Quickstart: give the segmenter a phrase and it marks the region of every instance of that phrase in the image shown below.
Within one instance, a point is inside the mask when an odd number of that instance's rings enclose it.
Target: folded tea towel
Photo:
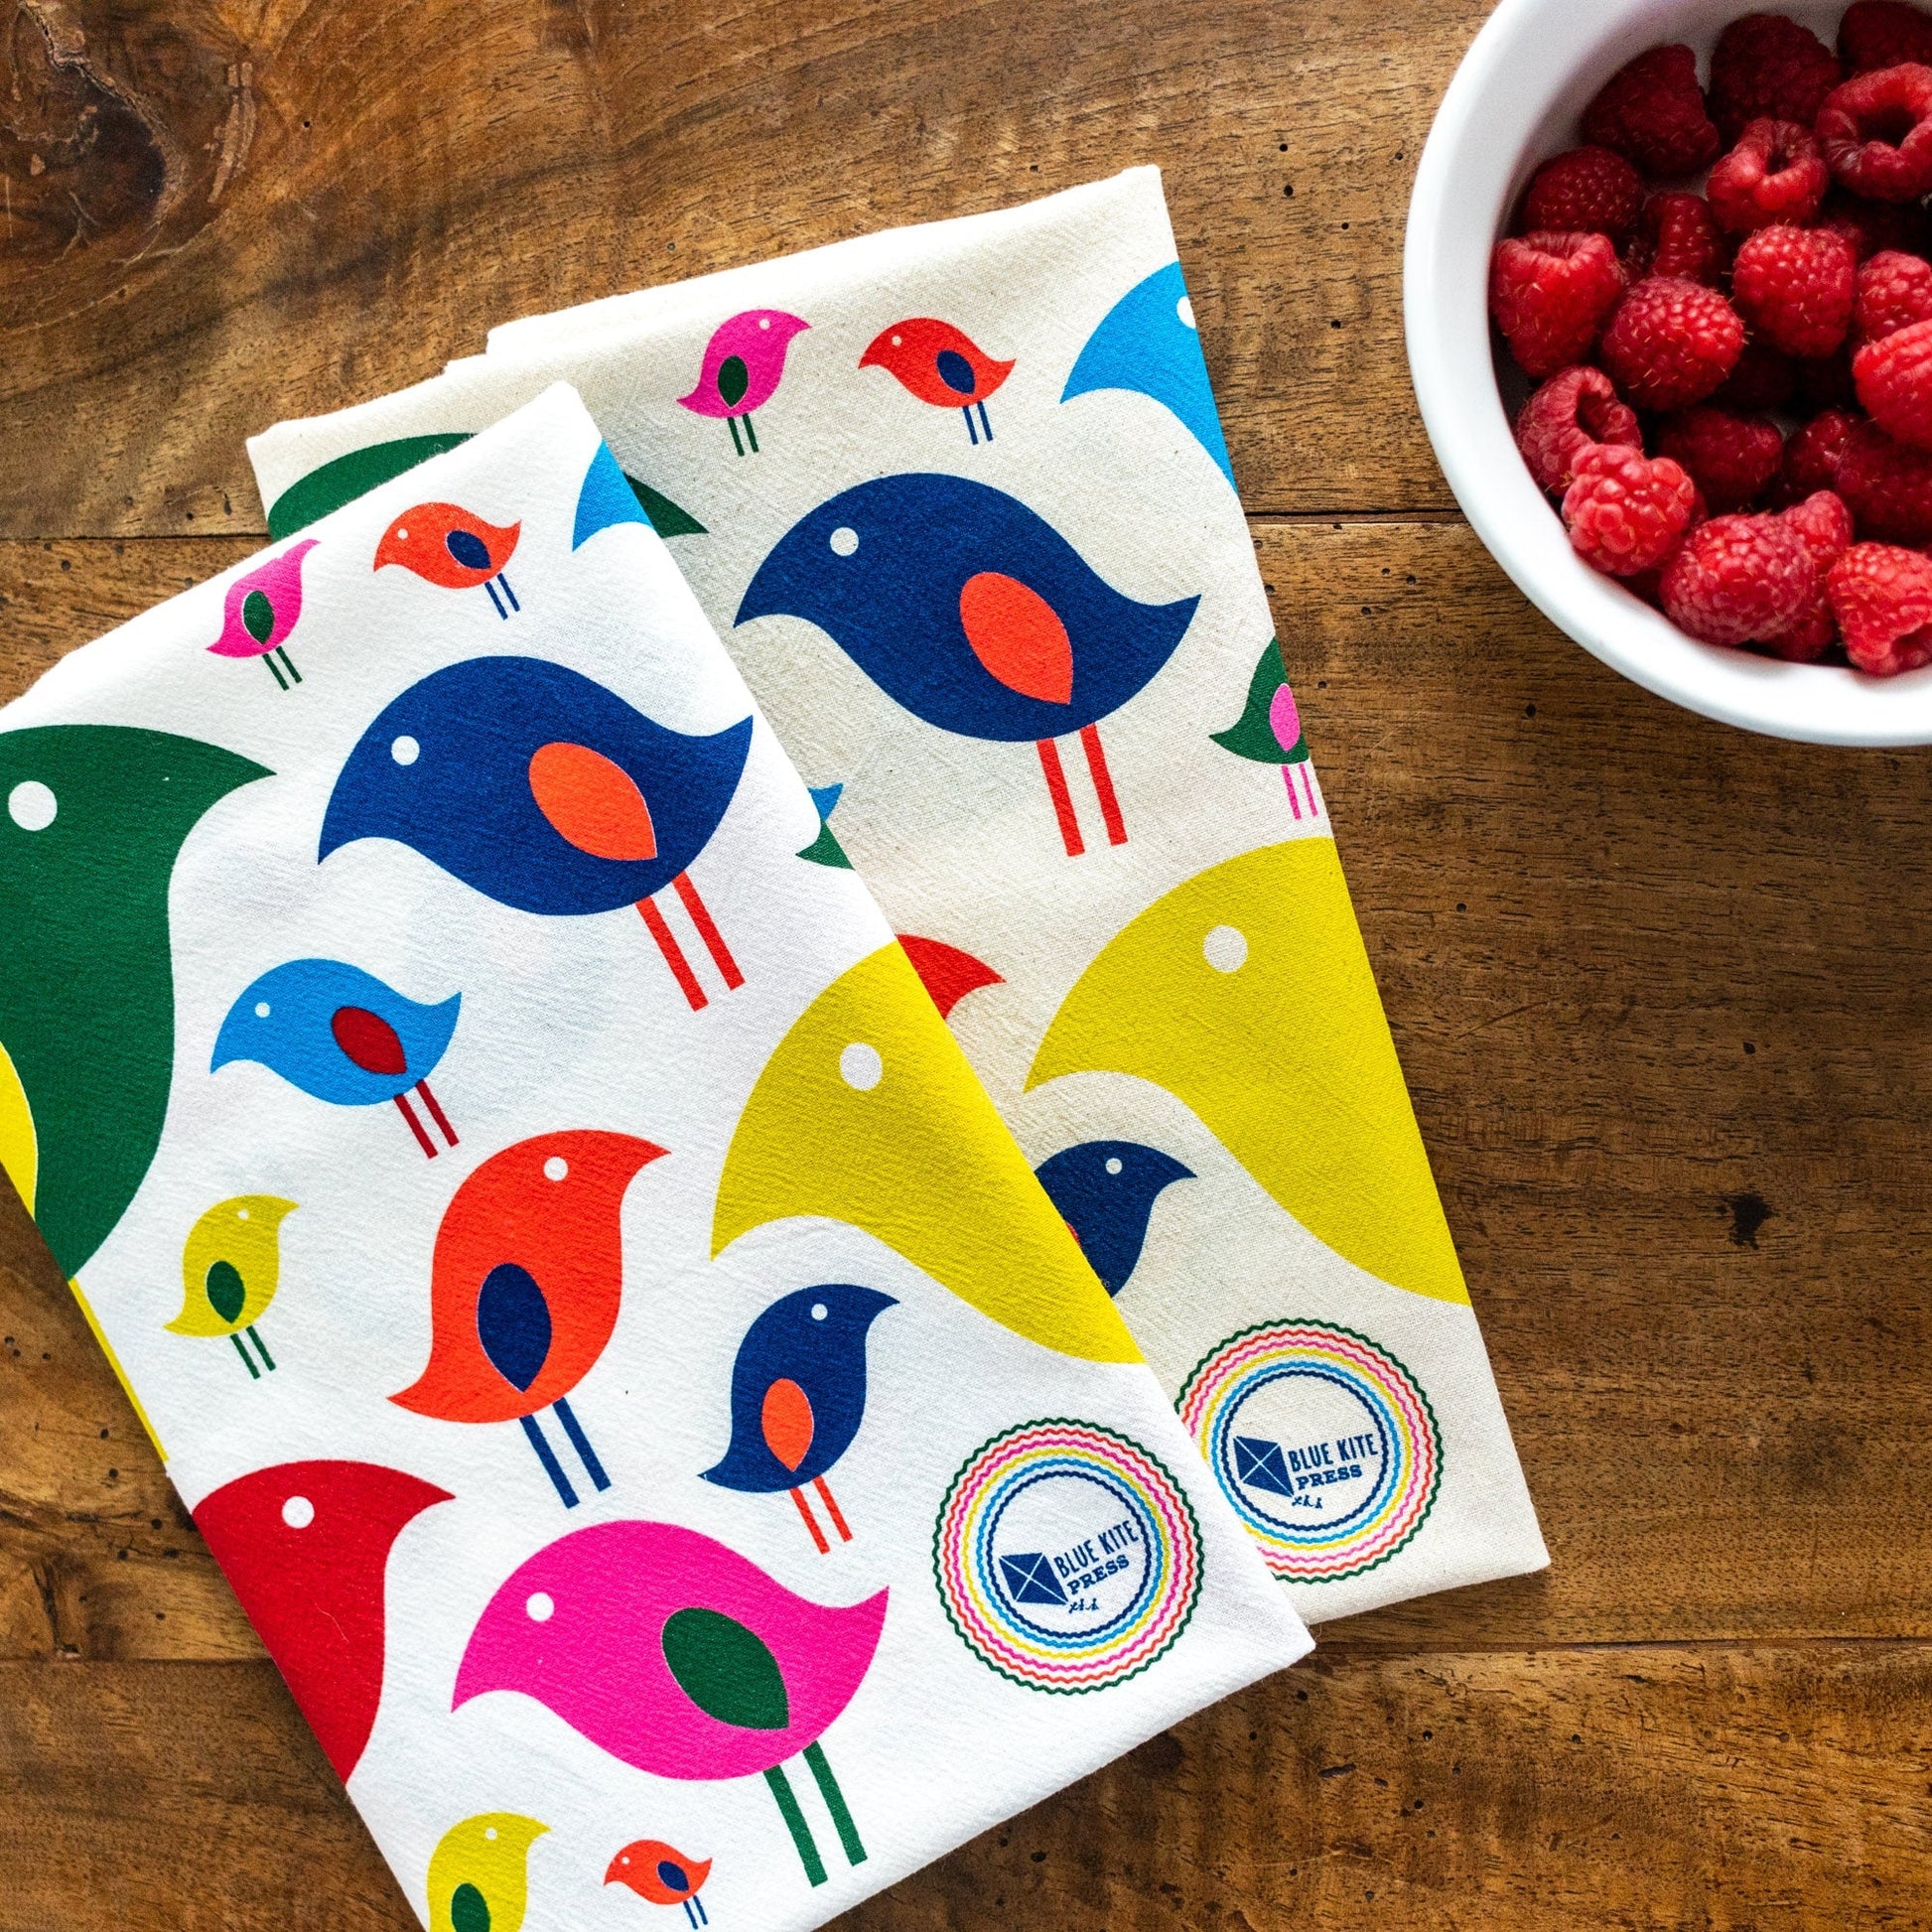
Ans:
[[[558,376],[573,380],[823,809],[820,852],[849,855],[902,933],[973,1062],[1299,1609],[1311,1621],[1542,1566],[1547,1559],[1355,922],[1291,685],[1292,638],[1278,644],[1230,471],[1156,171],[1145,168],[1021,208],[873,236],[507,327],[442,377],[332,417],[281,425],[249,445],[276,532],[494,419]]]
[[[1306,1636],[855,873],[810,856],[820,817],[575,395],[559,386],[475,441],[68,657],[0,719],[0,1157],[98,1327],[207,1541],[425,1923],[445,1932],[642,1926],[638,1896],[740,1928],[809,1927],[1310,1647]]]

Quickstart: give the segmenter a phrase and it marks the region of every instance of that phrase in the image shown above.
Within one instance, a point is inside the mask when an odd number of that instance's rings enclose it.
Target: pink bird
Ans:
[[[300,618],[303,600],[301,570],[304,557],[317,546],[317,539],[305,539],[231,583],[224,599],[222,631],[207,648],[211,653],[233,658],[262,657],[282,690],[302,681],[287,652],[285,642]]]
[[[886,1589],[850,1607],[827,1606],[796,1596],[744,1557],[703,1534],[663,1521],[614,1521],[567,1533],[524,1562],[495,1592],[472,1632],[458,1673],[452,1709],[492,1691],[529,1695],[598,1747],[637,1769],[668,1778],[703,1781],[763,1773],[813,1885],[825,1882],[825,1866],[781,1765],[802,1751],[852,1865],[868,1856],[818,1739],[853,1699],[875,1656],[889,1599]]]
[[[751,414],[769,399],[779,385],[790,341],[811,326],[794,315],[774,310],[753,310],[740,313],[720,325],[708,342],[698,382],[691,393],[677,400],[697,414],[726,419],[738,455],[759,451]],[[745,436],[742,442],[738,430],[742,420]]]

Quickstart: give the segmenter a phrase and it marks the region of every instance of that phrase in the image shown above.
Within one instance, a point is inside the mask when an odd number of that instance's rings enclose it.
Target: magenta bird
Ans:
[[[317,546],[317,539],[304,539],[229,585],[224,601],[222,630],[207,648],[211,653],[232,658],[261,657],[284,692],[302,680],[286,650],[286,641],[300,618],[303,600],[301,571],[304,557]]]
[[[811,326],[798,317],[777,310],[752,310],[738,314],[720,325],[709,340],[696,387],[677,401],[695,413],[727,421],[738,455],[759,451],[751,414],[768,401],[779,385],[790,341]]]
[[[868,1856],[819,1739],[854,1698],[874,1659],[887,1607],[887,1590],[850,1606],[826,1606],[793,1594],[743,1556],[699,1532],[666,1522],[620,1520],[569,1532],[526,1560],[496,1590],[471,1634],[458,1672],[452,1709],[490,1692],[516,1692],[534,1699],[593,1744],[636,1769],[676,1780],[717,1780],[763,1773],[812,1885],[826,1882],[825,1865],[782,1765],[801,1751],[853,1866]]]

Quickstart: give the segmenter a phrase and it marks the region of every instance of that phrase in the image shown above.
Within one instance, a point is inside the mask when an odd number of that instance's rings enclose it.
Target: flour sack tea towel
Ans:
[[[439,1932],[634,1932],[665,1905],[741,1928],[808,1928],[1215,1699],[1303,1655],[1310,1643],[856,874],[833,856],[816,809],[576,396],[559,386],[486,433],[67,658],[0,719],[0,1158],[95,1322],[199,1525],[424,1922]]]
[[[326,418],[280,426],[250,444],[272,530],[291,534],[324,506],[478,429],[559,376],[578,385],[631,484],[820,803],[824,849],[849,856],[902,934],[976,1069],[1167,1387],[1235,1509],[1308,1620],[1543,1566],[1547,1559],[1358,932],[1292,686],[1293,639],[1275,639],[1156,173],[1145,169],[1010,211],[880,234],[498,329],[488,350],[410,390]]]

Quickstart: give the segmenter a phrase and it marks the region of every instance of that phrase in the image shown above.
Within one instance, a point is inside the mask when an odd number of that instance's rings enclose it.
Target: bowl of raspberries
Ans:
[[[1649,689],[1710,717],[1794,740],[1878,746],[1932,743],[1932,1],[1868,0],[1751,13],[1699,0],[1501,0],[1449,86],[1419,169],[1406,249],[1405,325],[1418,399],[1444,473],[1478,534],[1529,598],[1584,646]]]

